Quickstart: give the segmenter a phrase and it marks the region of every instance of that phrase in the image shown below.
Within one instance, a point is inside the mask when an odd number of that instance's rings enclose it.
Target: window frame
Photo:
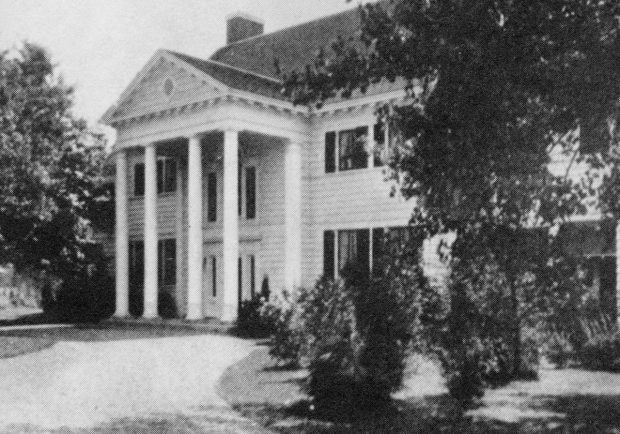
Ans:
[[[156,163],[156,188],[158,196],[167,195],[176,193],[178,188],[177,183],[177,172],[179,168],[178,162],[175,158],[162,156],[157,158]],[[143,198],[145,194],[145,161],[140,161],[133,164],[133,197],[139,198]]]
[[[207,175],[207,187],[206,191],[207,197],[207,223],[216,223],[218,219],[218,178],[217,171],[210,171]]]
[[[348,124],[345,128],[331,129],[327,129],[323,131],[323,142],[324,174],[331,174],[383,167],[387,164],[389,157],[389,150],[390,140],[389,125],[383,120],[375,119],[365,124]],[[357,167],[343,168],[343,157],[341,149],[342,142],[341,138],[343,134],[353,132],[355,135],[355,130],[365,130],[359,136],[365,138],[364,143],[365,158],[363,167]]]
[[[177,247],[175,238],[164,238],[158,240],[158,286],[174,286],[177,282]]]

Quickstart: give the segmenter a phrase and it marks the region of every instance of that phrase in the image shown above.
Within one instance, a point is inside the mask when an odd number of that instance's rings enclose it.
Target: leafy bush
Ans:
[[[66,265],[61,271],[60,275],[49,279],[49,283],[43,287],[43,304],[45,312],[62,321],[75,322],[89,322],[102,320],[112,315],[114,311],[115,294],[114,287],[114,281],[108,267],[108,261],[102,251],[100,246],[93,245],[87,250],[87,254],[79,261],[71,262],[67,261]]]
[[[564,333],[554,332],[546,339],[544,352],[548,360],[560,369],[568,367],[572,362],[576,360],[576,353],[569,337]]]
[[[402,384],[406,358],[418,326],[422,289],[427,284],[418,267],[388,267],[383,275],[371,279],[366,271],[353,267],[343,271],[344,279],[336,282],[322,279],[310,290],[302,292],[299,299],[301,328],[304,338],[302,349],[310,373],[304,390],[314,399],[318,411],[341,412],[353,409],[357,411],[374,409],[389,402],[391,393],[397,390]]]
[[[587,369],[616,372],[620,372],[620,332],[614,322],[610,318],[602,317],[597,321],[583,321],[584,334],[587,338],[576,354],[582,366]]]
[[[260,316],[270,329],[270,336],[268,344],[269,348],[269,354],[278,361],[278,363],[284,366],[294,367],[299,366],[301,357],[302,338],[303,336],[299,322],[299,310],[296,301],[285,290],[280,296],[265,304],[260,312]]]

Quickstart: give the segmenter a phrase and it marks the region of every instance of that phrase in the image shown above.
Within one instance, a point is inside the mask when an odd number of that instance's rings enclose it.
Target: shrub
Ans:
[[[81,261],[67,264],[61,271],[57,279],[50,279],[50,283],[44,287],[44,311],[62,321],[73,322],[88,322],[99,321],[112,315],[114,311],[115,294],[114,287],[114,281],[108,268],[108,261],[99,246],[91,246],[86,255]]]
[[[238,316],[235,327],[236,333],[243,337],[258,338],[267,338],[273,331],[273,318],[264,307],[268,299],[262,294],[256,294],[249,300],[245,300],[241,302]]]
[[[298,308],[296,302],[285,290],[279,297],[275,297],[273,301],[266,303],[261,310],[260,315],[268,326],[270,330],[270,337],[268,343],[270,356],[276,359],[278,363],[284,366],[295,367],[300,365],[302,341],[302,332],[300,328],[298,314]]]
[[[620,372],[620,332],[614,322],[608,318],[603,316],[599,320],[589,321],[583,321],[583,328],[586,341],[582,344],[577,353],[579,361],[583,367],[587,369],[608,371],[615,372]]]
[[[299,300],[301,321],[304,339],[303,354],[310,373],[304,390],[313,398],[317,410],[341,413],[350,409],[367,411],[388,403],[391,394],[402,385],[405,367],[405,360],[419,322],[419,307],[421,300],[422,288],[426,282],[418,267],[390,267],[380,276],[370,279],[367,272],[358,268],[350,268],[343,271],[344,279],[336,282],[322,279],[311,289],[302,293]]]
[[[559,332],[552,332],[545,342],[544,352],[548,360],[560,369],[568,367],[572,362],[576,360],[576,353],[569,337],[564,333]]]

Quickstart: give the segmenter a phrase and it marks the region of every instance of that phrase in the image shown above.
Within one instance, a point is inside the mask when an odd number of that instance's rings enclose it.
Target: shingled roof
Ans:
[[[241,68],[228,65],[212,60],[206,60],[168,50],[167,52],[207,74],[226,85],[232,88],[246,91],[260,95],[282,100],[286,99],[282,92],[282,82],[278,79],[262,76],[254,72],[245,70]]]
[[[212,55],[211,60],[278,79],[280,78],[275,65],[276,59],[284,72],[289,72],[293,70],[303,70],[307,64],[311,62],[321,48],[327,47],[340,36],[347,38],[353,36],[360,31],[361,19],[360,11],[357,8],[270,33],[254,37],[224,46]]]

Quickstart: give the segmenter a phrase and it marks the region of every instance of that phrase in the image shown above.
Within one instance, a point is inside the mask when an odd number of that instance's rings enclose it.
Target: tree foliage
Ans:
[[[380,84],[393,83],[407,89],[408,99],[403,103],[384,108],[379,114],[391,126],[393,153],[392,167],[405,197],[421,197],[410,221],[425,237],[450,231],[457,233],[451,254],[450,314],[443,324],[448,335],[467,333],[476,343],[494,340],[492,330],[507,331],[502,340],[510,342],[508,371],[517,376],[522,367],[522,332],[526,320],[549,317],[554,309],[562,309],[575,283],[576,264],[557,243],[558,226],[572,215],[585,211],[585,199],[593,193],[590,186],[549,170],[551,150],[572,155],[581,147],[589,151],[617,146],[618,139],[613,130],[618,121],[620,93],[620,4],[614,0],[473,0],[386,0],[361,6],[362,26],[360,34],[340,39],[321,52],[305,71],[284,71],[286,93],[298,103],[320,105],[335,97],[346,97]],[[465,321],[469,311],[478,313]]]
[[[85,121],[77,118],[72,114],[73,90],[58,77],[47,51],[35,45],[26,43],[19,49],[0,53],[0,183],[2,190],[0,197],[0,262],[11,262],[19,268],[32,268],[46,271],[61,278],[66,278],[92,264],[93,245],[88,236],[90,218],[101,210],[101,204],[109,201],[109,193],[102,185],[102,172],[104,159],[103,138],[89,129]]]

